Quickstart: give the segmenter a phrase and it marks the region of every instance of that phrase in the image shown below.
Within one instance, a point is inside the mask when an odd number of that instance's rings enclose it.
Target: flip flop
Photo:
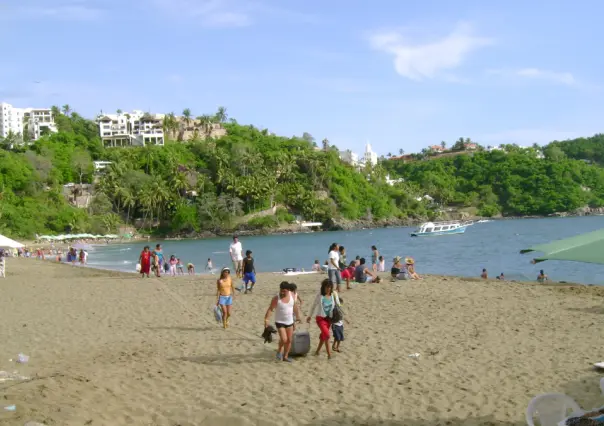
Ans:
[[[282,355],[281,353],[277,353],[276,358],[278,361],[282,361],[283,359],[282,360]]]
[[[283,360],[284,362],[293,363],[293,360],[289,358],[284,358]]]

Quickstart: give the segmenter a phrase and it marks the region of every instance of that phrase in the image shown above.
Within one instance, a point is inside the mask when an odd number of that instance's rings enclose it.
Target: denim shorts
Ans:
[[[341,275],[339,270],[335,269],[328,269],[328,278],[334,283],[338,285],[341,283]]]
[[[336,324],[332,325],[332,330],[335,342],[336,341],[344,341],[344,329],[343,325],[334,325]]]
[[[219,296],[219,304],[221,305],[228,306],[232,305],[232,296],[230,295],[228,296]]]

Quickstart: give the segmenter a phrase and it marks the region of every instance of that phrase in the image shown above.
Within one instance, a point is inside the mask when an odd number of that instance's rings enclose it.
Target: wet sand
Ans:
[[[428,277],[421,281],[357,285],[353,290],[341,292],[350,324],[346,325],[342,352],[328,361],[325,355],[299,358],[293,365],[274,361],[276,345],[262,343],[263,315],[284,276],[276,274],[260,274],[254,294],[236,295],[231,329],[224,330],[214,321],[211,310],[215,302],[215,277],[140,279],[136,275],[90,269],[33,260],[8,258],[8,277],[0,280],[0,371],[17,371],[34,379],[27,382],[0,382],[2,406],[17,405],[13,414],[0,409],[0,425],[21,425],[30,420],[52,425],[370,425],[523,425],[526,406],[534,395],[546,392],[565,392],[587,408],[604,405],[598,384],[601,374],[592,370],[592,363],[604,360],[602,321],[604,317],[603,287],[545,285],[472,280],[448,277]],[[324,275],[304,275],[286,278],[298,284],[306,313]],[[21,351],[31,357],[26,365],[11,362]],[[318,342],[318,327],[310,326],[313,347]],[[421,353],[419,360],[409,359],[408,354]]]

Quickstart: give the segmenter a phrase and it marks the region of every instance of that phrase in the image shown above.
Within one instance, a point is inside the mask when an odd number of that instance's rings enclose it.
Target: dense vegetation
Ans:
[[[290,138],[275,136],[263,130],[229,121],[223,108],[214,116],[203,115],[198,119],[202,127],[219,120],[226,129],[228,135],[216,140],[202,136],[186,142],[168,141],[164,147],[103,148],[95,122],[83,118],[65,106],[62,113],[54,111],[59,133],[46,135],[28,146],[13,136],[0,141],[0,226],[0,233],[17,237],[28,237],[45,233],[85,232],[100,233],[116,232],[122,224],[161,234],[187,234],[205,231],[226,232],[239,228],[250,229],[272,228],[294,221],[294,214],[308,220],[325,222],[331,219],[370,220],[435,217],[444,205],[478,207],[480,215],[544,215],[559,211],[569,211],[585,205],[604,206],[604,172],[600,167],[588,164],[580,159],[600,160],[599,153],[604,151],[602,136],[578,140],[581,147],[575,148],[572,142],[555,142],[544,149],[545,159],[537,158],[535,149],[524,150],[509,144],[504,151],[482,152],[408,162],[382,159],[379,164],[359,171],[340,161],[337,150],[325,140],[319,150],[310,134]],[[68,201],[80,192],[80,183],[94,183],[94,198],[87,209],[74,208]],[[94,176],[92,160],[107,160],[113,163],[103,175]],[[256,217],[254,213],[277,206],[276,215]],[[386,173],[405,180],[392,186],[385,182]],[[166,120],[167,134],[175,133],[176,122]],[[416,200],[425,194],[431,195],[436,203]],[[72,182],[77,184],[66,190],[63,185]]]

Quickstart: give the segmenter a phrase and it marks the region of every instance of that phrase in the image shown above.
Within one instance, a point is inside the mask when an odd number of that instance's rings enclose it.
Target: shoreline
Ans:
[[[431,274],[423,273],[421,278],[449,280],[457,280],[476,283],[486,283],[499,284],[503,283],[529,285],[540,287],[546,287],[561,288],[565,287],[594,288],[602,289],[602,294],[604,297],[604,284],[598,284],[562,281],[549,281],[546,283],[540,283],[534,280],[499,280],[495,278],[482,279],[478,277],[458,275]],[[7,262],[16,259],[20,262],[23,261],[42,262],[42,264],[57,265],[64,267],[79,268],[85,270],[90,270],[118,274],[124,274],[129,277],[141,275],[136,271],[127,271],[116,269],[104,268],[97,265],[81,264],[77,263],[73,264],[66,262],[57,262],[53,260],[40,260],[33,258],[16,258],[11,257],[6,258]],[[218,274],[202,272],[197,272],[193,275],[189,275],[186,271],[184,275],[177,275],[173,277],[163,272],[160,278],[174,279],[173,278],[183,279],[188,278],[205,278],[218,277]],[[322,272],[310,274],[291,275],[287,275],[282,271],[261,271],[256,275],[263,275],[292,277],[295,280],[298,276],[321,277],[327,277],[327,274]],[[382,277],[383,283],[401,285],[406,283],[419,282],[424,280],[400,280],[393,282],[390,281],[390,274],[387,272],[382,272],[377,274]],[[364,284],[351,281],[351,284],[360,285]],[[151,274],[150,279],[158,278]],[[7,270],[11,265],[7,263]]]

